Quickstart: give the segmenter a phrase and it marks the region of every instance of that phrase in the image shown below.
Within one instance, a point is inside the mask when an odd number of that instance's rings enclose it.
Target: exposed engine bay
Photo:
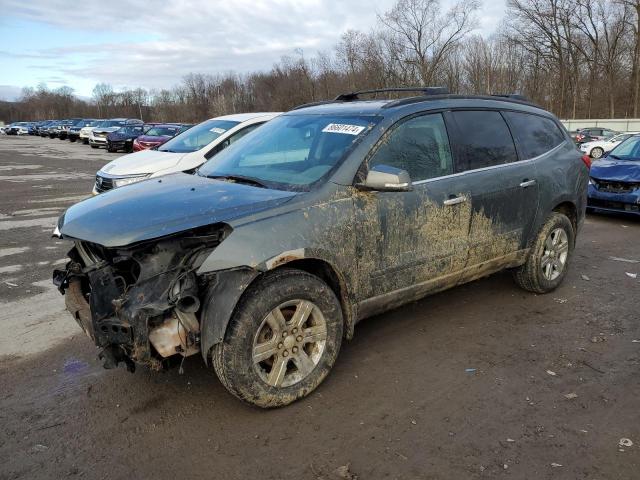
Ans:
[[[196,271],[210,253],[230,232],[230,226],[218,224],[181,233],[177,235],[120,248],[109,248],[76,239],[65,270],[54,270],[54,283],[65,296],[66,307],[89,337],[102,349],[100,356],[105,368],[113,368],[123,361],[132,373],[138,363],[160,370],[164,360],[175,355],[186,357],[200,352],[200,321],[201,299],[206,288],[216,281],[215,274],[196,275]]]

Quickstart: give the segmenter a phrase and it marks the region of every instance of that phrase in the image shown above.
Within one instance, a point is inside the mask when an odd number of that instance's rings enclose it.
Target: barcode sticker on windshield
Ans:
[[[215,127],[209,130],[212,132],[218,134],[222,134],[227,131],[226,130],[221,128]]]
[[[333,123],[326,126],[322,131],[326,133],[337,133],[353,135],[359,135],[366,127],[362,126],[345,124],[335,124]]]

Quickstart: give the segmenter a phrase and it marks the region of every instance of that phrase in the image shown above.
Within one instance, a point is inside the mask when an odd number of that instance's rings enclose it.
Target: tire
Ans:
[[[595,159],[598,159],[602,157],[604,153],[604,151],[602,148],[598,147],[595,147],[591,150],[590,155],[591,157]]]
[[[302,271],[284,268],[271,273],[249,287],[240,300],[227,329],[224,341],[213,347],[212,354],[213,366],[220,381],[233,395],[247,403],[264,408],[280,407],[291,403],[311,393],[324,379],[332,368],[340,349],[343,331],[343,318],[340,303],[329,286],[317,277]],[[307,312],[298,326],[300,330],[295,332],[295,313]],[[275,315],[276,310],[280,311],[281,316]],[[305,342],[309,338],[313,338],[312,342]]]
[[[118,150],[113,149],[109,147],[106,147],[107,151],[107,152],[112,153],[114,153]]]
[[[82,143],[85,145],[89,144],[89,143],[88,139],[84,138],[86,139],[82,139]]]
[[[553,291],[561,284],[567,273],[575,244],[575,233],[571,221],[563,214],[554,211],[547,219],[538,232],[529,251],[525,264],[514,270],[514,278],[517,285],[528,291],[541,294]]]

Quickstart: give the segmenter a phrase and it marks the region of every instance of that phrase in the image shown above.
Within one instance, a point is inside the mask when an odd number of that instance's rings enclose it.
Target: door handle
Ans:
[[[529,180],[525,179],[524,181],[519,184],[520,187],[525,188],[532,186],[536,184],[536,180]]]
[[[467,197],[463,195],[460,196],[451,198],[444,200],[443,204],[446,206],[450,206],[466,202],[467,201]]]

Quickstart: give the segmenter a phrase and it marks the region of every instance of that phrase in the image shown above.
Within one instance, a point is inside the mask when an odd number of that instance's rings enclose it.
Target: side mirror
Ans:
[[[394,192],[406,192],[412,190],[412,183],[409,175],[407,171],[383,164],[374,166],[370,169],[364,182],[355,186],[364,190],[385,191]]]

